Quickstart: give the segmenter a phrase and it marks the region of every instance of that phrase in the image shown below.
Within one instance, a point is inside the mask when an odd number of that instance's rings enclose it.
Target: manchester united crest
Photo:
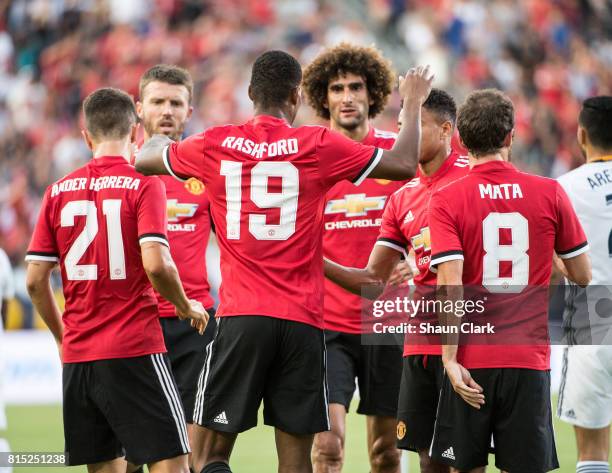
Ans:
[[[402,440],[404,437],[406,433],[406,425],[403,421],[399,421],[397,425],[397,436],[398,440]]]
[[[205,187],[203,183],[197,179],[192,177],[185,182],[185,187],[191,194],[198,195],[202,194],[204,191]]]

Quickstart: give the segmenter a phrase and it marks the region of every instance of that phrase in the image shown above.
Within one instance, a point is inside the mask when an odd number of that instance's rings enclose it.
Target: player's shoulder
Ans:
[[[588,174],[589,170],[588,165],[584,164],[558,177],[557,181],[565,188],[569,186],[578,181],[582,181],[585,175]]]

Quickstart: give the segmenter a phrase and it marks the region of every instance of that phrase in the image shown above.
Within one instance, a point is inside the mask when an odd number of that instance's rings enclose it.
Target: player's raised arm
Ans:
[[[173,142],[170,138],[164,135],[158,134],[153,136],[144,143],[140,151],[136,156],[135,163],[135,167],[137,171],[145,175],[166,175],[170,173],[164,163],[164,149]]]
[[[400,78],[399,91],[403,101],[403,125],[392,149],[383,151],[379,162],[370,173],[368,177],[396,180],[411,179],[416,173],[420,151],[421,129],[421,107],[429,95],[434,77],[430,70],[429,66],[410,69],[404,78]]]

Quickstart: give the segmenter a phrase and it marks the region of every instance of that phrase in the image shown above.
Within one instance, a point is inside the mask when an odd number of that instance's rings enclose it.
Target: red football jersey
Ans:
[[[429,176],[424,175],[419,171],[416,177],[391,196],[384,212],[381,229],[376,244],[393,248],[400,252],[406,253],[412,248],[415,255],[415,260],[419,273],[414,276],[414,282],[417,289],[414,297],[431,297],[436,286],[436,275],[429,268],[431,256],[430,231],[429,225],[428,208],[432,194],[440,188],[466,175],[469,169],[469,159],[465,156],[461,156],[455,151],[451,151],[450,155],[433,175]],[[417,334],[406,334],[404,349],[404,356],[419,354],[442,354],[438,336],[421,337]]]
[[[206,256],[206,250],[211,228],[210,215],[210,203],[203,184],[195,178],[181,183],[171,176],[161,176],[166,188],[168,221],[167,232],[171,254],[176,265],[187,297],[201,302],[205,308],[213,308],[214,302],[209,292],[210,286],[207,279]],[[158,300],[160,317],[176,317],[175,309],[172,304],[156,293]]]
[[[222,281],[218,316],[261,315],[286,319],[323,327],[323,264],[322,249],[323,215],[326,193],[334,184],[344,179],[350,179],[358,185],[366,178],[382,156],[382,149],[352,141],[340,134],[319,126],[291,127],[285,120],[261,114],[243,125],[214,127],[167,147],[164,153],[164,159],[169,172],[179,178],[196,177],[206,184],[220,249]]]
[[[543,330],[546,343],[505,345],[498,340],[495,346],[475,343],[460,346],[457,360],[469,368],[509,367],[548,370],[550,351],[547,341],[547,323],[548,301],[546,289],[550,279],[553,251],[563,258],[576,256],[588,250],[585,234],[567,196],[557,181],[518,171],[510,162],[494,161],[472,167],[468,175],[444,187],[434,194],[430,202],[431,258],[432,268],[443,262],[458,259],[463,260],[463,285],[486,293],[484,297],[488,300],[483,318],[497,322],[496,334],[517,332],[528,339],[534,330]]]
[[[402,186],[405,182],[371,178],[365,180],[358,186],[348,181],[339,182],[327,193],[324,219],[325,229],[323,236],[323,251],[325,256],[333,261],[348,267],[366,267],[370,250],[375,242],[380,227],[385,204],[389,196]],[[357,334],[362,333],[361,314],[364,299],[345,290],[326,279],[325,284],[324,315],[325,329]],[[362,143],[389,150],[395,142],[396,134],[371,128]]]
[[[133,357],[166,351],[158,317],[157,300],[142,265],[140,244],[151,240],[167,245],[166,228],[166,201],[164,183],[158,177],[146,177],[140,174],[121,156],[108,156],[95,159],[50,186],[44,196],[37,224],[25,260],[59,261],[60,265],[65,299],[63,353],[63,361],[69,363],[104,359]]]

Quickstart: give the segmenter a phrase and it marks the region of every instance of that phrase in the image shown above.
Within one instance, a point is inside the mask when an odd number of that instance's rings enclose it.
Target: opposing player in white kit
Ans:
[[[6,302],[14,296],[14,284],[10,262],[5,252],[0,248],[0,313],[3,314],[6,309]],[[3,395],[3,369],[4,357],[2,340],[3,334],[3,321],[4,317],[0,315],[0,452],[6,452],[10,451],[8,442],[4,437],[4,432],[7,428],[7,422],[4,408]],[[5,468],[0,465],[0,473],[11,473],[12,468],[8,467]]]
[[[612,299],[612,135],[609,128],[612,121],[612,96],[600,96],[587,99],[584,103],[579,118],[578,141],[587,163],[559,178],[559,182],[569,196],[586,234],[591,249],[592,271],[592,283],[584,289],[570,283],[566,289],[566,305],[564,313],[564,332],[569,347],[565,349],[562,382],[559,397],[558,416],[575,427],[578,451],[578,461],[576,471],[580,473],[609,473],[610,425],[612,418]]]

